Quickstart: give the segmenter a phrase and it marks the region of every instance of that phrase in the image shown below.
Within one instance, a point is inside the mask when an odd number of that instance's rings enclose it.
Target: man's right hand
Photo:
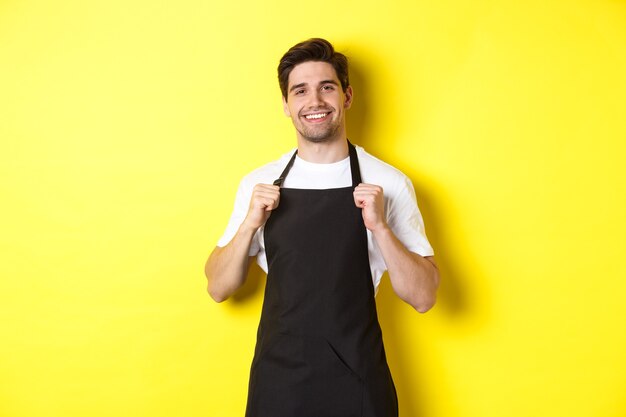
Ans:
[[[278,207],[280,196],[280,190],[279,186],[268,184],[257,184],[254,188],[251,198],[248,212],[244,222],[245,225],[256,230],[266,222],[270,215],[272,210]]]

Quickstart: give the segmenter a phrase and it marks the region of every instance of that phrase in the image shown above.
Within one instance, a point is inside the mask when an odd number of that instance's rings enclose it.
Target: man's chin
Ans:
[[[315,137],[305,136],[303,134],[303,138],[307,141],[313,143],[323,143],[332,141],[330,136],[319,137]]]
[[[316,133],[312,132],[300,131],[300,136],[309,142],[314,143],[319,143],[332,142],[335,138],[337,132],[335,131],[316,132]]]

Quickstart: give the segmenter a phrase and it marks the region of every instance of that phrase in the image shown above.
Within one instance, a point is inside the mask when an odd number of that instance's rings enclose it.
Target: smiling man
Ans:
[[[354,97],[348,74],[348,60],[325,40],[316,38],[294,45],[282,58],[278,67],[278,78],[283,97],[283,109],[296,128],[297,149],[247,175],[240,184],[233,213],[225,232],[206,262],[209,295],[218,302],[225,300],[244,283],[251,263],[255,258],[267,275],[266,290],[250,377],[246,417],[391,417],[399,415],[396,393],[386,360],[374,297],[382,275],[387,270],[393,289],[400,298],[422,313],[434,306],[439,276],[410,180],[398,170],[368,154],[363,148],[352,145],[347,138],[345,117]]]

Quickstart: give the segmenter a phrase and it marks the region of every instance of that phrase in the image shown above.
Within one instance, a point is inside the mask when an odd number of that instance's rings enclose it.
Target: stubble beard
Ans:
[[[330,123],[324,126],[313,126],[313,127],[305,125],[305,122],[300,122],[297,126],[296,124],[296,129],[302,138],[310,142],[315,143],[320,143],[327,142],[334,138],[341,128],[341,124],[339,120],[335,121],[330,121]]]
[[[303,138],[308,141],[314,143],[322,143],[328,141],[334,137],[339,130],[340,126],[338,125],[331,125],[324,129],[310,129],[306,127],[302,127],[301,129],[298,129],[298,131]]]

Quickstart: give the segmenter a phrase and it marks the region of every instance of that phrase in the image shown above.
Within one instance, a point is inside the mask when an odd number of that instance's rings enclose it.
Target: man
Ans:
[[[264,302],[250,378],[246,417],[392,417],[398,414],[396,393],[386,360],[374,301],[375,291],[383,271],[388,270],[393,289],[400,298],[423,314],[433,306],[440,278],[426,237],[410,180],[399,171],[349,143],[346,132],[345,113],[351,106],[354,92],[349,84],[347,57],[335,51],[330,43],[322,39],[311,39],[294,46],[282,57],[278,69],[284,111],[296,128],[297,150],[252,172],[242,180],[237,194],[234,212],[224,235],[208,259],[205,269],[210,296],[218,302],[225,300],[243,284],[253,257],[268,274]]]

